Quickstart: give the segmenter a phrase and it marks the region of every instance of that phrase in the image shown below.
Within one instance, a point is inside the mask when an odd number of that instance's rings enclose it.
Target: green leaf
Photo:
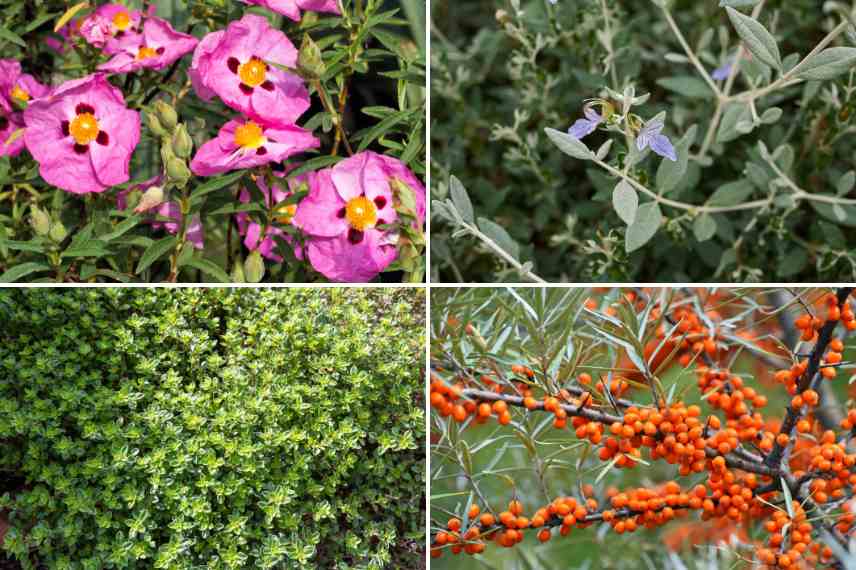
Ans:
[[[231,282],[229,275],[221,268],[210,260],[204,259],[190,259],[183,264],[183,266],[194,268],[215,279],[216,282],[221,283],[227,283]]]
[[[474,214],[472,205],[466,190],[461,182],[454,176],[450,176],[450,196],[455,207],[465,222],[472,223],[474,220]]]
[[[0,282],[5,283],[13,283],[28,275],[36,272],[50,270],[50,266],[44,263],[32,262],[27,262],[13,267],[9,269],[0,276]]]
[[[751,7],[757,5],[760,0],[720,0],[719,7],[731,7],[735,8],[742,7]]]
[[[751,119],[751,109],[747,103],[735,102],[727,106],[716,135],[716,142],[726,142],[739,138],[743,133],[737,130],[737,124]]]
[[[304,162],[298,167],[288,172],[286,179],[289,180],[304,173],[318,170],[335,164],[341,161],[343,157],[326,155],[324,156],[315,157]]]
[[[594,155],[581,141],[567,134],[551,128],[545,128],[545,132],[550,140],[564,153],[575,158],[583,160],[591,160]]]
[[[519,245],[514,241],[503,227],[488,219],[480,217],[478,220],[478,226],[479,230],[505,251],[511,255],[515,259],[519,258]]]
[[[178,237],[170,235],[154,242],[146,249],[141,258],[136,269],[135,273],[139,274],[143,272],[162,256],[173,249],[178,242]]]
[[[120,237],[140,223],[142,216],[138,215],[132,215],[115,226],[112,231],[99,237],[100,240],[107,242]]]
[[[709,213],[703,213],[694,220],[693,227],[693,231],[696,238],[699,242],[703,242],[709,240],[715,235],[717,227],[715,219]]]
[[[711,206],[719,206],[723,207],[732,206],[744,202],[752,193],[754,189],[753,185],[746,179],[739,180],[727,183],[719,187],[706,203]]]
[[[0,245],[13,250],[24,251],[28,251],[42,253],[44,250],[44,243],[42,240],[22,241],[0,239]]]
[[[648,242],[656,233],[662,221],[662,214],[657,202],[648,202],[639,206],[633,223],[628,227],[625,239],[625,249],[627,253],[637,250]]]
[[[0,39],[2,39],[13,43],[23,48],[27,48],[27,43],[19,36],[4,26],[0,25]]]
[[[818,53],[806,59],[804,63],[797,69],[794,75],[797,77],[810,80],[823,80],[830,79],[847,72],[856,66],[856,48],[852,47],[834,47],[825,49]]]
[[[61,257],[64,258],[91,257],[98,257],[111,254],[110,253],[109,249],[105,248],[105,243],[100,240],[89,240],[85,243],[80,245],[71,244],[67,249],[62,252]]]
[[[780,71],[782,67],[781,56],[775,39],[769,31],[758,21],[737,11],[730,7],[726,6],[727,13],[738,34],[743,41],[747,49],[760,61]]]
[[[851,191],[856,183],[856,171],[851,170],[844,174],[838,181],[836,185],[837,195],[841,196],[845,195]]]
[[[689,149],[695,140],[697,129],[697,125],[692,125],[678,142],[674,145],[677,156],[677,161],[666,160],[662,160],[658,168],[656,180],[657,186],[663,193],[673,190],[681,181],[685,175],[687,170],[689,155]]]
[[[705,81],[693,76],[676,76],[659,79],[656,83],[668,90],[690,98],[712,98],[714,93]]]
[[[633,223],[637,212],[638,204],[638,195],[636,191],[626,180],[622,179],[615,187],[613,191],[612,198],[613,207],[618,215],[625,223],[629,225]]]

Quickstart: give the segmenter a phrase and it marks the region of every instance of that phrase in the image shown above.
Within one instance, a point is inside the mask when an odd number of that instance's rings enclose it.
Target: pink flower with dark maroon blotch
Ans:
[[[62,84],[47,96],[31,101],[24,114],[25,129],[24,140],[27,147],[40,166],[40,174],[48,183],[73,193],[101,192],[113,186],[129,180],[129,165],[132,153],[140,138],[140,113],[127,108],[121,91],[109,83],[104,75],[96,74]]]
[[[246,212],[239,213],[236,217],[240,234],[244,236],[244,245],[250,251],[258,250],[264,257],[276,262],[280,262],[284,259],[276,251],[278,245],[275,237],[279,236],[293,246],[295,255],[299,260],[303,258],[302,250],[299,244],[295,244],[293,238],[277,225],[282,226],[291,225],[299,205],[295,203],[278,206],[275,212],[274,224],[268,227],[263,239],[261,240],[262,224],[252,221]],[[271,191],[263,176],[256,178],[256,184],[264,196],[267,207],[274,207],[294,194],[291,188],[298,186],[307,176],[299,176],[288,182],[289,188],[284,188],[282,183],[274,181]],[[248,203],[251,198],[250,192],[243,188],[238,199],[243,203]],[[274,172],[275,177],[284,177],[286,172]]]
[[[241,20],[230,23],[226,30],[211,33],[204,37],[197,46],[189,73],[195,89],[200,98],[208,101],[215,93],[227,105],[256,121],[278,126],[293,125],[310,105],[308,92],[302,79],[298,76],[275,67],[272,63],[292,68],[297,67],[297,51],[292,43],[282,32],[271,27],[266,18],[248,13]]]
[[[286,16],[294,21],[298,21],[302,18],[300,10],[324,12],[339,14],[340,12],[337,0],[242,0],[244,3],[262,6],[270,10]]]
[[[278,127],[269,127],[249,119],[228,121],[220,130],[217,137],[203,144],[194,157],[190,166],[193,173],[200,176],[211,176],[231,170],[250,168],[272,162],[280,162],[293,155],[319,146],[321,142],[308,131],[294,125]]]
[[[413,190],[417,212],[416,225],[421,225],[425,214],[425,188],[405,165],[396,159],[365,150],[309,177],[309,195],[300,202],[293,222],[307,237],[306,254],[314,269],[333,281],[346,282],[369,282],[397,258],[397,232],[383,227],[398,221],[398,214],[393,206],[393,180],[405,184]]]
[[[50,92],[50,88],[37,81],[32,75],[22,73],[20,62],[10,59],[1,59],[0,64],[0,107],[8,113],[14,111],[27,104],[30,100],[44,96]]]
[[[99,66],[99,70],[114,73],[126,73],[136,71],[142,68],[148,68],[158,70],[164,69],[186,54],[193,51],[199,41],[193,36],[175,31],[168,22],[160,18],[150,17],[144,22],[142,34],[127,34],[116,41],[114,56],[107,62]]]
[[[182,217],[179,203],[175,201],[168,201],[154,207],[148,213],[154,217],[146,221],[156,230],[163,229],[175,236],[179,231]],[[129,194],[136,191],[143,192],[154,186],[162,184],[163,176],[158,176],[122,191],[117,194],[117,210],[128,210],[127,198]],[[187,240],[197,249],[202,249],[204,245],[204,237],[203,228],[199,214],[195,214],[191,219],[187,232]],[[171,219],[171,221],[158,221],[154,216]]]
[[[112,3],[100,7],[84,19],[80,27],[80,33],[88,43],[103,50],[108,55],[114,53],[117,47],[115,41],[121,39],[124,35],[138,32],[140,23],[142,19],[142,12],[138,10],[131,10],[122,4]]]

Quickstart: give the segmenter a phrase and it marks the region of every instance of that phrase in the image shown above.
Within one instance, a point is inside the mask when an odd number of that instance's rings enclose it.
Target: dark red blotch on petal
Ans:
[[[364,232],[357,230],[351,227],[348,232],[348,241],[353,244],[359,244],[363,240],[364,236]]]
[[[104,131],[99,131],[99,132],[96,138],[96,142],[101,145],[105,146],[109,144],[109,138],[108,134]]]
[[[75,111],[78,115],[87,113],[92,114],[96,113],[94,107],[88,104],[84,103],[80,103],[76,106]]]
[[[83,145],[75,143],[73,146],[74,151],[78,154],[84,154],[88,151],[89,147],[88,145]]]
[[[379,209],[383,209],[387,202],[386,198],[382,196],[379,196],[374,199],[375,206]]]
[[[69,121],[62,121],[61,126],[61,130],[64,137],[68,137],[70,133],[69,128],[70,124]]]
[[[237,74],[240,64],[239,60],[234,57],[230,57],[227,61],[227,66],[231,72]]]
[[[344,218],[346,215],[346,209],[347,208],[343,207],[337,212],[337,217],[340,219]]]

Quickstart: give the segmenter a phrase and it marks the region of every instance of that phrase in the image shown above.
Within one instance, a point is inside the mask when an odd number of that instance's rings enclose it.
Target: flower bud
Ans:
[[[30,222],[32,227],[38,236],[43,236],[49,234],[51,223],[50,216],[44,211],[39,208],[35,205],[31,205],[30,210],[31,215]]]
[[[145,116],[148,126],[154,135],[159,137],[166,136],[168,133],[164,128],[154,112],[147,112]]]
[[[171,157],[166,164],[166,172],[169,179],[174,182],[180,187],[183,187],[191,177],[192,175],[185,161],[176,157]]]
[[[68,234],[67,230],[61,221],[57,221],[52,224],[50,228],[49,235],[50,239],[56,243],[60,243],[66,238]]]
[[[143,194],[138,203],[134,209],[134,213],[140,213],[151,209],[159,205],[164,202],[164,192],[162,187],[158,186],[152,186]]]
[[[264,261],[259,251],[257,250],[251,252],[244,262],[243,270],[248,283],[257,283],[261,281],[265,274],[265,268]]]
[[[172,138],[172,149],[175,155],[180,158],[189,158],[193,149],[193,142],[184,124],[178,124]]]
[[[157,100],[154,105],[155,110],[158,119],[165,130],[171,132],[175,129],[178,121],[177,113],[174,108],[163,100]]]
[[[298,66],[301,71],[303,71],[305,76],[316,78],[324,74],[326,67],[324,63],[321,51],[317,44],[310,38],[308,34],[304,34],[299,53]]]
[[[230,275],[232,282],[239,283],[245,283],[246,281],[243,268],[243,264],[239,260],[235,260],[232,270]]]

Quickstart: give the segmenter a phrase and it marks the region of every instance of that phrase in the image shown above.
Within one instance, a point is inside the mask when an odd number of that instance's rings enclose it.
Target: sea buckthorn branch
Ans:
[[[856,330],[856,317],[848,300],[854,288],[843,288],[826,293],[809,302],[827,306],[823,317],[810,304],[801,304],[806,313],[793,322],[801,341],[814,343],[805,355],[763,340],[770,335],[734,331],[732,325],[721,325],[718,318],[700,317],[694,313],[705,313],[704,303],[678,302],[661,308],[663,315],[637,309],[661,327],[646,349],[645,368],[657,369],[656,355],[673,351],[664,338],[674,344],[679,338],[680,358],[673,360],[686,367],[698,360],[696,374],[703,399],[714,410],[725,414],[725,426],[715,414],[705,421],[698,406],[660,399],[659,406],[644,408],[622,395],[643,383],[610,375],[610,387],[602,376],[598,383],[580,369],[597,369],[575,359],[570,376],[561,384],[548,378],[554,372],[546,366],[539,373],[523,365],[512,365],[510,373],[484,352],[470,354],[480,361],[478,368],[464,369],[452,355],[435,362],[430,401],[441,417],[450,417],[469,429],[494,417],[501,426],[512,424],[512,409],[522,416],[553,413],[555,428],[573,427],[579,440],[588,440],[603,463],[603,467],[579,470],[580,474],[599,471],[595,485],[612,469],[631,468],[657,459],[678,466],[682,476],[708,472],[708,484],[701,485],[701,505],[671,505],[671,515],[701,507],[703,518],[726,517],[734,520],[766,520],[765,526],[771,534],[767,547],[757,550],[756,559],[773,568],[801,567],[814,562],[840,568],[840,561],[829,547],[813,539],[815,533],[845,549],[856,518],[852,512],[856,454],[847,453],[848,440],[856,435],[856,409],[850,411],[840,425],[847,435],[838,440],[834,429],[812,437],[812,411],[818,409],[820,379],[835,377],[835,370],[846,362],[840,357],[845,348],[840,338],[832,338],[836,327]],[[522,540],[525,531],[536,530],[542,543],[551,538],[557,526],[562,536],[578,527],[607,521],[617,533],[658,526],[666,521],[658,516],[664,509],[661,503],[637,508],[618,499],[610,510],[598,506],[591,485],[582,486],[573,509],[556,510],[569,497],[560,497],[538,510],[531,519],[511,507],[499,515],[485,513],[489,526],[465,516],[462,528],[459,520],[437,533],[445,533],[444,539],[435,540],[431,556],[439,556],[444,549],[472,554],[482,552],[488,539],[509,548]],[[728,341],[723,331],[731,326],[733,338],[755,339],[761,351],[773,359],[764,365],[780,369],[784,361],[768,350],[781,350],[797,363],[774,374],[793,397],[786,409],[791,419],[785,418],[780,428],[763,426],[764,419],[758,410],[766,405],[766,397],[744,383],[742,377],[715,366],[721,361],[734,365],[732,348],[744,345]],[[756,302],[735,308],[742,316],[761,308]],[[632,318],[636,332],[639,317],[630,317],[628,312],[612,312],[612,319]],[[521,348],[519,353],[538,363],[537,349]],[[765,313],[759,321],[765,326],[775,326],[769,317],[777,312]],[[513,425],[525,439],[527,422]],[[538,441],[526,444],[536,464],[541,459],[531,447]],[[637,292],[644,306],[654,298]],[[549,487],[540,481],[543,494],[550,500]],[[466,326],[466,335],[475,336],[476,326]],[[477,494],[482,504],[491,509],[480,489]],[[448,385],[442,377],[448,374],[458,379]],[[518,486],[514,485],[514,503],[519,505]],[[615,391],[616,397],[605,403],[602,398]],[[597,343],[596,335],[582,335],[588,341]],[[681,293],[691,298],[696,294],[690,289]]]
[[[839,324],[838,319],[829,320],[823,325],[818,334],[818,338],[808,360],[808,365],[804,374],[799,378],[797,386],[797,393],[802,394],[809,388],[815,376],[819,373],[821,360],[829,345],[832,340],[832,333]],[[802,414],[800,408],[795,408],[792,402],[787,409],[786,415],[779,433],[787,435],[789,442],[798,421]],[[778,437],[773,448],[766,459],[766,465],[771,466],[780,466],[787,441],[783,446]],[[846,303],[854,288],[839,288],[835,296],[839,306]]]

